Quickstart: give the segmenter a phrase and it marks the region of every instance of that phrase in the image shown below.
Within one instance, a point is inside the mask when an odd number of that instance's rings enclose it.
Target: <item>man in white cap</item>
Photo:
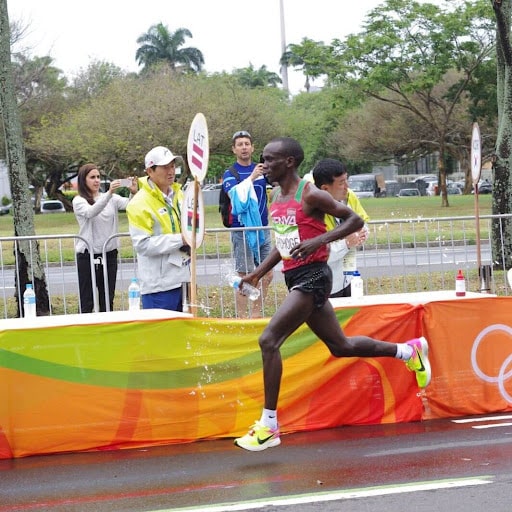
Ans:
[[[138,277],[140,282],[142,305],[144,309],[158,308],[179,311],[183,310],[182,284],[190,281],[190,249],[183,238],[181,231],[181,204],[183,193],[179,184],[175,183],[176,159],[182,158],[174,155],[167,147],[157,146],[145,155],[145,170],[148,176],[139,179],[139,190],[130,202],[127,208],[130,235],[137,255],[138,269]]]

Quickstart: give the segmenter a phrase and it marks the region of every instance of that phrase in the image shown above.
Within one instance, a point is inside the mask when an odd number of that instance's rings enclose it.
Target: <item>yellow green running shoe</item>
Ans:
[[[431,366],[428,357],[428,341],[423,337],[411,340],[405,343],[413,348],[413,356],[405,363],[408,369],[415,372],[417,383],[420,388],[424,388],[428,386],[431,380]]]
[[[235,439],[234,444],[239,447],[243,448],[250,451],[261,451],[271,447],[279,446],[280,442],[280,435],[279,428],[274,430],[261,424],[260,421],[256,421],[247,434],[239,438]]]

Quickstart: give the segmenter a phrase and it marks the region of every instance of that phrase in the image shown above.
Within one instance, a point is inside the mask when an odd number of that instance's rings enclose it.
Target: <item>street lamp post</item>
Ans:
[[[281,38],[281,56],[286,52],[286,39],[285,32],[284,9],[284,0],[279,0],[280,4],[280,16]],[[288,72],[286,64],[281,64],[281,74],[283,89],[289,92],[288,76]]]

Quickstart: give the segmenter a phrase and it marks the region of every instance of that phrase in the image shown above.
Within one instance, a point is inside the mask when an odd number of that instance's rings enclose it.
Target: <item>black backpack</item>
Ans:
[[[219,195],[219,212],[221,213],[222,221],[224,226],[229,228],[232,224],[231,207],[231,203],[230,199],[228,195],[225,191],[223,187],[221,187]],[[235,178],[239,184],[241,182],[240,177],[238,172],[232,165],[228,170]]]

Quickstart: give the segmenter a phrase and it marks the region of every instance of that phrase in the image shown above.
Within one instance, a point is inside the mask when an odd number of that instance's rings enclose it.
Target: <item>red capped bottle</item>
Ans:
[[[456,278],[456,296],[461,297],[466,295],[466,289],[465,278],[463,274],[461,269],[459,269]]]

